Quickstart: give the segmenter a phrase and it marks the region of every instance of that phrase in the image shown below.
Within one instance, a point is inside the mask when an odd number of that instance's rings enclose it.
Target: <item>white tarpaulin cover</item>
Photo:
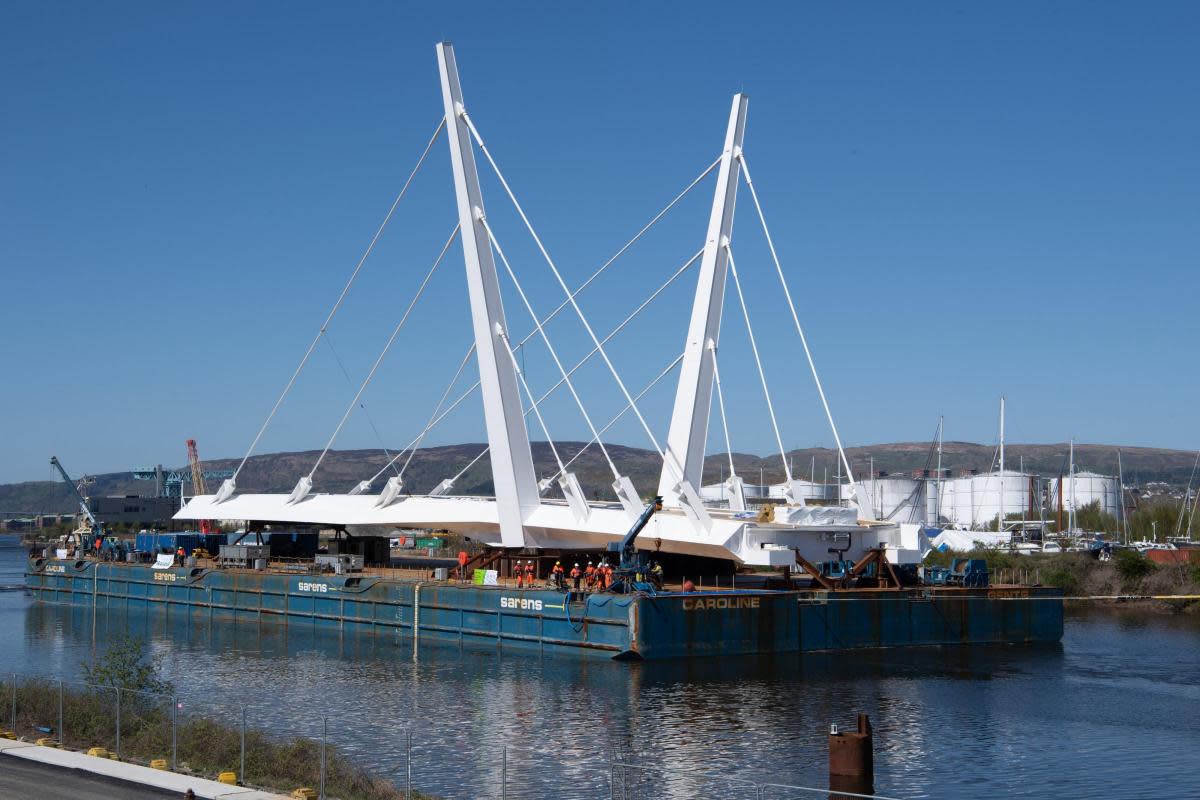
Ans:
[[[990,547],[1007,546],[1011,540],[1011,534],[981,531],[944,530],[930,540],[933,548],[942,551],[949,550],[961,552],[969,551],[978,547]]]
[[[834,506],[775,506],[773,521],[776,523],[803,526],[854,526],[858,524],[858,510],[852,507],[846,508]]]
[[[152,568],[158,570],[170,568],[174,566],[174,556],[171,554],[159,554]]]

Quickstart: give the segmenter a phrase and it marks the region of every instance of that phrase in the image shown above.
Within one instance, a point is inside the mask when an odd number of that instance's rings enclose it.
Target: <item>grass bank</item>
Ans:
[[[1191,613],[1200,613],[1200,602],[1182,597],[1200,595],[1200,564],[1158,565],[1133,550],[1117,551],[1111,560],[1106,562],[1084,553],[1018,555],[1005,550],[981,548],[966,553],[946,552],[931,552],[923,562],[929,566],[947,566],[954,557],[982,558],[986,561],[993,580],[1015,577],[1062,589],[1067,597],[1093,597],[1123,595],[1181,596],[1181,599],[1107,601],[1114,603],[1135,602],[1167,611]]]
[[[180,711],[174,700],[173,686],[157,677],[157,667],[138,640],[119,642],[97,662],[81,665],[86,683],[64,683],[54,680],[0,675],[0,729],[12,729],[17,737],[31,742],[45,736],[60,741],[65,748],[84,751],[97,746],[120,755],[123,761],[147,765],[160,758],[169,766],[176,753],[176,772],[214,780],[223,772],[234,772],[244,785],[287,794],[300,787],[318,788],[321,780],[322,742],[307,737],[275,737],[267,731],[248,727],[245,732],[244,776],[241,772],[243,748],[240,720],[217,719]],[[362,768],[332,744],[325,745],[325,795],[342,800],[402,800],[406,794],[394,784]],[[432,800],[431,796],[414,792],[414,798]]]

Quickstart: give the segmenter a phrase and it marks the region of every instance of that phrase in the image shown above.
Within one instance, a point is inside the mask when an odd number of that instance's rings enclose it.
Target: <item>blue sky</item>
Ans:
[[[468,108],[570,283],[580,282],[718,154],[733,92],[750,94],[746,153],[846,443],[929,439],[942,412],[948,438],[994,441],[997,396],[1008,394],[1010,439],[1197,447],[1196,258],[1200,241],[1200,14],[1193,3],[920,4],[902,3],[688,4],[116,3],[12,3],[0,12],[0,91],[5,107],[0,165],[0,274],[4,301],[0,407],[0,481],[46,478],[51,453],[79,473],[184,461],[183,439],[195,436],[208,458],[241,455],[441,117],[434,43],[455,41]],[[353,380],[363,376],[455,221],[445,139],[436,146],[329,335]],[[461,252],[456,245],[364,399],[376,426],[393,447],[417,433],[470,341]],[[787,447],[832,444],[743,186],[733,240]],[[707,181],[579,300],[599,332],[608,331],[702,244],[713,185]],[[323,345],[259,450],[320,448],[354,391]],[[640,388],[681,350],[694,276],[669,289],[611,348],[629,385]],[[721,360],[735,450],[769,454],[774,446],[739,310],[727,303]],[[483,177],[489,215],[535,306],[545,313],[562,299],[490,174]],[[621,404],[599,362],[581,371],[579,385],[596,420],[607,420]],[[474,397],[429,437],[432,444],[483,439],[482,414]],[[565,392],[545,408],[555,439],[585,438],[586,427]],[[565,314],[550,330],[566,361],[587,350],[578,324]],[[543,348],[531,346],[525,365],[535,391],[557,379]],[[663,437],[675,388],[664,383],[643,406]],[[374,447],[377,439],[361,413],[348,424],[337,446]],[[510,328],[523,335],[530,322],[510,288],[506,297]],[[623,422],[607,438],[645,447],[639,427]],[[714,423],[709,448],[725,449]]]

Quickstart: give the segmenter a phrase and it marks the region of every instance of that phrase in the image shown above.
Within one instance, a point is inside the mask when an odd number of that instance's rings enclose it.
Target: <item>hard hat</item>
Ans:
[[[574,567],[579,567],[579,563],[577,562],[575,562],[574,565]]]
[[[555,564],[556,566],[561,565],[561,563],[560,561],[556,561]]]

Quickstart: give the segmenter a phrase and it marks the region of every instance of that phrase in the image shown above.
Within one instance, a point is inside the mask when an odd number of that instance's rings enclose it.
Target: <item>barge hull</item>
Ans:
[[[1063,600],[1059,590],[1037,587],[907,589],[903,590],[785,591],[746,590],[648,595],[597,594],[575,599],[549,589],[517,589],[437,581],[398,580],[371,576],[324,576],[197,568],[153,569],[149,566],[81,560],[37,559],[29,562],[25,582],[39,602],[129,611],[159,609],[207,617],[329,627],[348,632],[557,650],[611,658],[647,659],[820,651],[906,646],[1055,642],[1062,638]]]

